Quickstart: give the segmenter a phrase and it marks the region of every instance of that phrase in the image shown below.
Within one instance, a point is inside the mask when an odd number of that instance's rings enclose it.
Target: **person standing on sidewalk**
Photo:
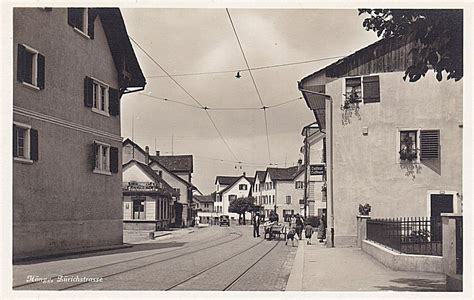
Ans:
[[[302,238],[302,234],[304,223],[304,221],[302,217],[298,214],[296,216],[296,230],[299,240],[303,239]]]
[[[259,231],[260,221],[260,216],[259,212],[256,212],[254,216],[253,225],[253,234],[254,238],[256,237],[260,237]]]

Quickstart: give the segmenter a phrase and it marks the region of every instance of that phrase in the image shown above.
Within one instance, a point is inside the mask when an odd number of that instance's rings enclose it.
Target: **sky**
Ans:
[[[214,182],[217,175],[240,176],[244,171],[249,176],[254,176],[256,170],[265,170],[268,165],[282,167],[296,165],[299,158],[303,138],[300,133],[303,127],[315,121],[313,113],[308,109],[297,88],[297,82],[308,75],[345,56],[376,41],[376,33],[366,31],[362,26],[363,17],[354,9],[228,9],[250,68],[269,66],[320,59],[326,59],[315,62],[254,70],[252,74],[263,104],[267,106],[290,102],[267,110],[268,148],[264,115],[262,110],[236,110],[218,111],[211,108],[258,108],[262,106],[250,75],[226,10],[221,8],[204,9],[166,8],[123,8],[122,12],[129,35],[133,40],[132,44],[147,81],[145,91],[125,95],[122,99],[122,137],[132,139],[143,148],[149,145],[151,153],[157,150],[163,155],[193,154],[194,160],[194,170],[192,182],[205,194],[214,191]],[[241,78],[237,79],[234,72],[202,75],[174,76],[186,74],[224,71],[241,70]],[[195,100],[212,110],[207,110],[223,138],[222,139],[207,116],[206,111],[189,105],[199,106]],[[182,89],[159,68],[158,64],[173,77],[187,92]],[[182,102],[188,105],[157,99],[156,97]]]

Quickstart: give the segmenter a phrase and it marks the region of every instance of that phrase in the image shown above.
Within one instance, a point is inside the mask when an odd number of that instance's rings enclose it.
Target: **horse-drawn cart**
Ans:
[[[287,238],[286,237],[286,227],[283,223],[271,222],[267,222],[263,225],[264,227],[264,238],[270,240],[277,236],[278,236],[278,239],[281,239],[281,235],[283,235],[283,239]]]

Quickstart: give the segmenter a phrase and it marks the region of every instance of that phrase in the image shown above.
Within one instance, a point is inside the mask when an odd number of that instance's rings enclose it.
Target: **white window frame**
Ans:
[[[92,94],[93,100],[92,98],[93,103],[92,108],[91,108],[93,112],[109,117],[110,117],[109,110],[110,101],[109,98],[109,85],[95,78],[91,77],[92,81],[93,81],[92,86],[93,91]],[[105,88],[105,93],[104,100],[105,102],[103,111],[101,108],[102,106],[102,91],[101,87]]]
[[[342,88],[342,104],[344,104],[344,102],[346,99],[346,98],[345,94],[347,93],[346,88],[346,81],[349,79],[353,79],[360,78],[361,88],[361,97],[359,102],[358,100],[359,105],[361,103],[363,103],[364,95],[363,86],[362,81],[363,83],[363,77],[366,77],[364,76],[350,76],[344,78]],[[371,76],[373,75],[369,75],[367,76]]]
[[[426,129],[422,128],[418,127],[417,128],[411,127],[398,127],[397,130],[395,149],[396,156],[395,157],[395,161],[397,164],[401,164],[406,163],[406,162],[400,159],[400,133],[403,131],[416,131],[416,159],[409,163],[418,164],[420,163],[420,134],[421,130],[425,130]],[[430,130],[431,129],[427,129],[426,130]]]
[[[15,156],[14,159],[15,162],[26,163],[32,164],[34,160],[31,160],[30,154],[31,144],[31,140],[30,142],[31,137],[30,135],[31,125],[18,122],[14,121],[13,124],[18,128],[23,129],[25,130],[24,145],[24,151],[23,151],[25,155],[22,157]],[[17,138],[16,136],[15,139]],[[18,142],[17,145],[18,147]],[[18,148],[17,151],[18,153]]]
[[[109,144],[98,141],[95,141],[98,147],[97,146],[99,156],[95,152],[96,158],[96,165],[94,170],[93,171],[94,173],[106,175],[111,175],[110,166],[110,153],[111,145]],[[106,166],[104,170],[103,166],[104,162],[103,152],[103,148],[106,147],[106,156],[105,154]]]
[[[30,46],[23,44],[22,45],[26,51],[33,55],[32,60],[32,83],[30,83],[23,81],[22,82],[23,85],[34,90],[35,90],[39,91],[40,89],[38,86],[38,56],[39,52],[35,49],[30,47]]]
[[[342,105],[346,99],[346,96],[343,95],[347,93],[346,90],[346,81],[347,79],[351,79],[360,78],[361,84],[361,97],[359,102],[359,106],[361,104],[366,104],[364,101],[364,96],[363,79],[366,77],[374,76],[378,76],[379,75],[377,72],[376,74],[372,74],[360,76],[352,76],[344,77],[343,83],[342,86]]]
[[[75,26],[73,27],[75,32],[79,33],[82,36],[86,38],[90,39],[90,37],[88,34],[88,12],[89,8],[81,8],[83,11],[83,28],[79,28]]]
[[[285,204],[290,205],[292,204],[292,199],[291,195],[286,195],[285,200]],[[289,198],[289,202],[288,200]]]

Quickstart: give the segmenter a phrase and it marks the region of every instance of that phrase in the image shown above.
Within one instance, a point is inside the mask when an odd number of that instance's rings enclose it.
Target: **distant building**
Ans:
[[[314,112],[320,131],[326,134],[327,187],[328,199],[328,233],[333,229],[335,245],[355,245],[356,235],[356,219],[359,204],[371,204],[371,217],[437,217],[443,212],[461,212],[462,206],[463,81],[445,80],[438,82],[430,70],[426,76],[413,83],[403,80],[405,70],[417,61],[416,43],[403,38],[392,38],[378,41],[302,79],[299,85],[308,106]],[[328,94],[331,99],[314,93]]]
[[[324,152],[325,134],[320,131],[317,123],[313,123],[304,127],[301,134],[305,137],[303,141],[303,145],[300,152],[304,155],[305,168],[307,166],[308,187],[307,192],[307,201],[308,209],[307,216],[322,216],[322,214],[326,212],[326,190],[325,179],[326,169]]]
[[[213,193],[209,195],[195,195],[193,196],[196,203],[197,216],[199,217],[200,223],[207,224],[218,224],[218,216],[214,208],[214,205],[216,193]]]
[[[252,187],[249,192],[249,196],[253,196],[255,199],[256,205],[261,206],[263,205],[262,194],[262,192],[264,188],[265,175],[265,171],[261,171],[257,170],[255,173],[254,181],[253,182]]]
[[[173,214],[173,196],[175,196],[176,191],[149,166],[135,160],[127,162],[123,167],[123,183],[122,187],[123,195],[123,228],[130,230],[149,230],[153,231],[167,229],[170,227]]]
[[[267,168],[266,170],[264,184],[262,192],[262,199],[264,212],[266,220],[269,216],[271,211],[276,211],[280,217],[280,221],[287,220],[289,216],[299,213],[300,214],[304,214],[304,204],[303,200],[304,192],[304,169],[300,161],[299,165],[287,168]]]
[[[229,208],[230,202],[239,198],[248,197],[254,178],[246,177],[245,171],[242,175],[237,177],[233,176],[217,176],[215,181],[216,187],[216,200],[214,204],[215,209],[218,215],[229,215],[232,220],[238,219],[239,215],[235,213],[230,213]]]
[[[121,190],[122,180],[120,110],[120,100],[123,94],[143,89],[146,83],[130,42],[120,10],[115,8],[13,8],[13,73],[15,77],[13,88],[13,257],[45,255],[72,249],[122,244],[122,219]]]

